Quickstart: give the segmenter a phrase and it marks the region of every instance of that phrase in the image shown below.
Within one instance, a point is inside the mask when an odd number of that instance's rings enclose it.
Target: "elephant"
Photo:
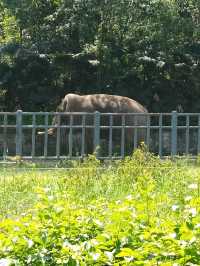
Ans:
[[[147,118],[147,114],[148,112],[146,108],[136,101],[127,97],[114,95],[103,94],[81,95],[71,93],[66,95],[57,108],[55,112],[61,112],[61,115],[55,115],[52,123],[53,127],[48,129],[48,135],[56,136],[57,126],[62,125],[70,125],[70,113],[77,113],[73,115],[73,123],[71,120],[71,124],[81,127],[74,129],[73,135],[78,136],[79,141],[81,138],[83,116],[85,120],[85,149],[84,153],[88,154],[94,152],[94,128],[92,128],[94,124],[94,112],[100,112],[100,125],[105,127],[100,129],[100,139],[108,142],[110,135],[110,131],[108,127],[112,124],[112,144],[120,146],[122,133],[121,125],[124,125],[124,141],[129,148],[133,149],[136,145],[134,135],[137,130],[137,143],[139,143],[145,139],[145,129]],[[65,129],[64,137],[69,136],[69,128]],[[132,126],[141,126],[144,128],[133,129],[135,128],[128,128]],[[39,132],[39,134],[44,134],[44,132]],[[110,115],[112,115],[112,123],[111,120]],[[78,147],[77,142],[75,147]]]

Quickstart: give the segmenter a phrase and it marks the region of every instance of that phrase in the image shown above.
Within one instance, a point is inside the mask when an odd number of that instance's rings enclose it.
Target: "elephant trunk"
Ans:
[[[56,117],[53,117],[52,125],[55,126],[55,127],[49,128],[47,132],[49,136],[51,136],[55,135],[56,131],[57,128],[56,128],[58,125],[59,124],[58,120],[58,116],[54,116]],[[36,134],[41,135],[45,135],[45,131],[40,131]]]

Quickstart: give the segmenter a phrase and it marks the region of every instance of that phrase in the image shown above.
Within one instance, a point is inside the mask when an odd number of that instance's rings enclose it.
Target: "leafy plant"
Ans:
[[[38,168],[15,168],[15,174],[8,169],[1,173],[0,206],[1,210],[0,231],[0,264],[5,265],[137,265],[198,265],[200,250],[200,213],[200,190],[199,169],[193,165],[186,167],[179,162],[163,161],[151,154],[144,147],[122,161],[102,164],[92,156],[82,162],[74,162],[69,169],[58,168],[42,170]]]

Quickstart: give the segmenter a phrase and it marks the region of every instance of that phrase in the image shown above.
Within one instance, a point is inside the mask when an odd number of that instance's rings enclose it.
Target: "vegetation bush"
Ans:
[[[176,109],[191,112],[199,112],[199,104],[200,66],[199,62],[200,54],[199,30],[200,0],[108,0],[97,1],[91,0],[53,0],[45,1],[21,0],[15,1],[1,0],[0,5],[0,103],[7,110],[21,108],[25,111],[54,110],[59,98],[64,96],[68,92],[78,92],[84,94],[91,93],[109,93],[129,96],[141,102],[151,111],[158,112],[169,112]]]
[[[153,265],[199,265],[200,257],[200,206],[200,189],[199,168],[185,166],[169,160],[162,161],[149,153],[138,149],[132,156],[126,158],[122,161],[103,165],[92,155],[82,163],[78,162],[73,163],[74,168],[68,169],[40,170],[36,168],[26,172],[18,169],[12,178],[9,169],[3,176],[1,171],[1,188],[0,192],[1,200],[10,207],[9,214],[4,212],[0,222],[0,265]],[[21,196],[13,199],[6,194],[9,190],[15,193],[21,189]],[[19,207],[14,215],[16,206],[23,200],[28,203]],[[4,195],[1,189],[4,185]]]

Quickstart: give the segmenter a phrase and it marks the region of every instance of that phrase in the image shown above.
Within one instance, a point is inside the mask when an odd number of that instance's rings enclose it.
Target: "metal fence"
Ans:
[[[88,153],[96,152],[96,157],[104,159],[113,159],[122,158],[130,153],[137,148],[141,141],[144,141],[150,151],[161,156],[192,155],[197,156],[200,152],[200,114],[196,113],[178,113],[174,111],[170,113],[147,113],[142,114],[124,113],[74,113],[40,112],[23,112],[19,110],[13,113],[9,112],[0,112],[0,158],[5,159],[9,156],[20,156],[25,159],[76,159],[84,157]],[[51,137],[47,132],[50,128],[55,132]],[[43,131],[43,135],[38,134],[39,131]]]

